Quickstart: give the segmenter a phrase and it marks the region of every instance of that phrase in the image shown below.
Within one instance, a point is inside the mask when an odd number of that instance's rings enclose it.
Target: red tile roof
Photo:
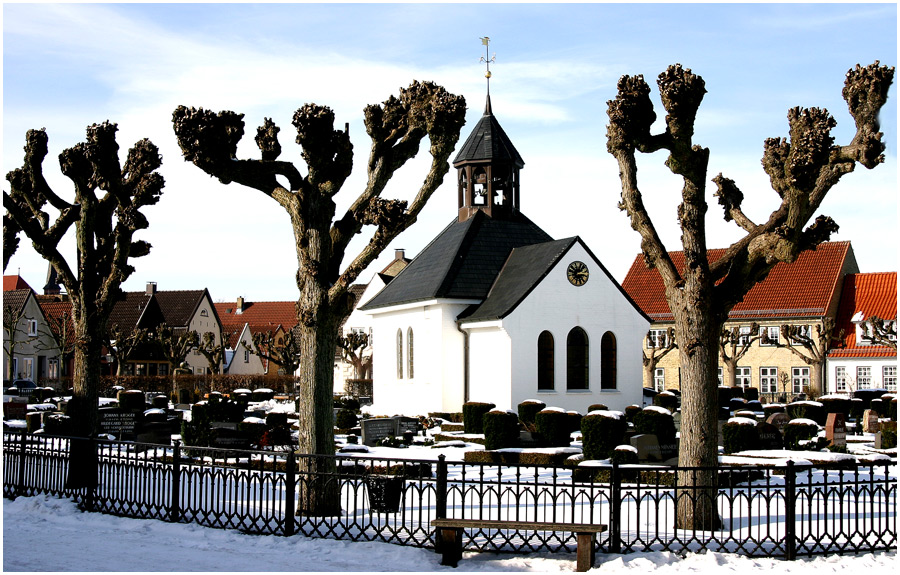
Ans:
[[[30,290],[32,289],[22,277],[18,275],[10,275],[8,276],[3,276],[3,291],[20,290],[25,289]]]
[[[801,253],[794,263],[778,263],[763,281],[754,286],[729,314],[730,318],[748,318],[819,316],[825,315],[835,290],[840,284],[845,262],[851,250],[850,242],[825,242],[815,250]],[[643,256],[639,254],[635,259],[622,285],[623,289],[648,316],[657,321],[672,320],[672,313],[665,298],[662,277],[656,269],[648,269],[644,263]],[[684,268],[684,252],[669,252],[674,265],[680,270]],[[713,263],[724,255],[726,249],[710,249],[709,260]]]
[[[250,325],[252,331],[257,332],[274,331],[280,326],[287,330],[298,324],[296,306],[296,302],[292,301],[285,302],[244,302],[242,313],[236,313],[236,303],[216,303],[215,307],[223,327],[228,328],[235,325],[240,329],[245,323]]]
[[[864,320],[876,316],[888,320],[897,320],[897,272],[883,272],[881,273],[871,273],[849,274],[845,277],[836,324],[837,332],[844,331],[844,338],[829,353],[829,357],[837,358],[858,357],[897,357],[896,349],[885,346],[857,345],[856,332],[852,319],[860,311]]]
[[[72,304],[68,301],[48,300],[43,300],[39,299],[38,302],[44,314],[50,325],[50,329],[56,333],[58,322],[64,318],[67,323],[66,330],[66,346],[74,346],[75,336],[75,332],[73,320],[71,313]]]

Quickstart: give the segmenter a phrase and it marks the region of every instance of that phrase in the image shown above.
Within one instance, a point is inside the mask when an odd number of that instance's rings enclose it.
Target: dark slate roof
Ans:
[[[473,305],[458,317],[470,321],[484,321],[501,319],[508,315],[532,290],[549,272],[552,268],[577,240],[575,237],[520,247],[513,250],[493,285],[485,301],[478,305]]]
[[[108,320],[108,326],[111,328],[116,325],[123,330],[128,331],[132,330],[136,327],[152,297],[144,292],[123,292],[123,298],[115,302]],[[148,327],[156,327],[154,324]],[[139,327],[147,327],[149,326],[143,325]]]
[[[193,315],[205,293],[205,290],[168,290],[155,292],[155,295],[166,322],[169,326],[176,327],[184,327],[188,326]]]
[[[485,298],[512,250],[518,247],[551,241],[551,237],[520,213],[507,220],[492,219],[480,211],[462,223],[455,220],[449,225],[402,271],[361,309],[368,310],[401,304],[440,298],[475,299],[481,300]]]
[[[478,161],[509,162],[516,164],[520,168],[524,166],[523,160],[491,111],[490,96],[488,96],[485,112],[461,148],[453,163],[455,167],[464,162]]]

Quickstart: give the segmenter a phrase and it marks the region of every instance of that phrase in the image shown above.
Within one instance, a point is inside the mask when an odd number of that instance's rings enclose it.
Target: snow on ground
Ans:
[[[340,541],[305,537],[251,536],[232,530],[218,530],[191,524],[172,524],[155,520],[130,519],[95,513],[81,513],[72,501],[45,496],[3,500],[3,571],[104,571],[277,572],[466,571],[531,571],[552,572],[575,571],[575,553],[545,553],[522,555],[483,553],[466,553],[457,570],[440,565],[440,556],[432,551],[384,543]],[[792,575],[817,575],[853,570],[881,575],[896,572],[897,556],[896,551],[882,553],[808,558],[790,562],[779,559],[751,559],[732,554],[716,553],[689,554],[684,557],[668,552],[611,555],[597,554],[596,568],[603,572],[641,574],[651,570],[657,575],[692,573],[748,573],[754,570],[767,570]]]

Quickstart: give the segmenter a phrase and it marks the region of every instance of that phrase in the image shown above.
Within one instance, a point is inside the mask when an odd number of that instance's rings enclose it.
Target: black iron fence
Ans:
[[[435,542],[430,520],[443,517],[540,522],[604,523],[610,527],[596,541],[598,552],[685,551],[706,550],[791,559],[799,555],[887,550],[897,546],[896,485],[895,463],[889,461],[825,469],[788,464],[778,468],[755,466],[709,470],[619,465],[575,470],[569,467],[449,462],[442,456],[436,461],[337,456],[331,458],[293,454],[145,444],[97,440],[99,486],[89,492],[65,489],[70,439],[13,433],[3,433],[4,497],[43,494],[72,497],[87,509],[129,517],[185,522],[258,534],[293,535],[380,541],[433,549]],[[463,539],[464,549],[518,552],[576,550],[574,533],[486,529],[468,530]],[[685,498],[694,509],[705,509],[716,516],[716,526],[678,528],[678,506]],[[716,484],[697,488],[684,475],[705,473]]]

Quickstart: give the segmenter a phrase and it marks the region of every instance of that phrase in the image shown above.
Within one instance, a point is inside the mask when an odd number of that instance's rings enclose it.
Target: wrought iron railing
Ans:
[[[799,555],[869,551],[894,548],[897,544],[896,491],[896,464],[890,461],[826,470],[803,466],[721,468],[714,470],[619,465],[576,470],[570,467],[449,462],[442,456],[436,461],[339,456],[331,457],[148,444],[97,440],[98,487],[90,491],[65,489],[70,438],[3,432],[4,497],[44,494],[75,498],[86,509],[130,517],[192,523],[259,534],[291,535],[300,532],[310,536],[375,541],[430,548],[436,545],[430,520],[443,517],[540,522],[604,523],[610,527],[594,543],[602,553],[706,550],[791,559]],[[464,549],[518,552],[576,550],[575,536],[571,533],[476,528],[463,534]],[[718,516],[715,527],[676,527],[679,499],[695,503],[707,499],[709,506],[694,505]],[[684,474],[706,474],[716,485],[697,488]]]

